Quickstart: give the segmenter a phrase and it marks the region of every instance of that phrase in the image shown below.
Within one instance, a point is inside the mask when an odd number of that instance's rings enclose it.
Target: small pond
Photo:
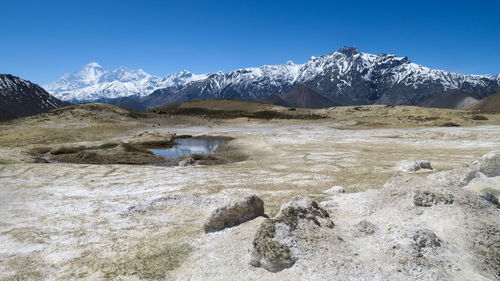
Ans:
[[[103,148],[67,147],[62,150],[67,152],[53,154],[52,152],[38,157],[39,163],[66,163],[89,164],[122,164],[143,165],[166,166],[174,166],[179,164],[179,157],[196,154],[210,154],[215,153],[216,149],[228,142],[233,138],[225,137],[202,136],[200,137],[177,138],[174,145],[143,147],[139,145],[130,145],[121,144],[107,148]],[[206,157],[194,156],[196,163],[200,165],[214,165],[224,163],[225,159],[221,159],[211,155],[207,155]]]
[[[158,148],[148,149],[156,155],[162,156],[166,158],[175,158],[186,155],[195,154],[207,154],[212,153],[220,146],[226,143],[228,139],[218,138],[184,138],[180,139],[176,139],[175,142],[177,144],[170,148]]]

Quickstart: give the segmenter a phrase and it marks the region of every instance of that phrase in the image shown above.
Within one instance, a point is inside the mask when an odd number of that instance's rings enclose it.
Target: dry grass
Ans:
[[[490,113],[481,114],[485,117],[480,120],[472,117],[477,116],[477,112],[468,110],[458,110],[418,107],[412,106],[397,106],[372,105],[368,106],[357,106],[337,107],[328,109],[318,110],[319,114],[324,114],[337,121],[355,121],[355,125],[348,125],[347,128],[371,129],[382,128],[400,128],[423,127],[432,127],[439,126],[446,123],[455,123],[464,126],[487,125],[500,124],[500,114]]]
[[[190,123],[198,123],[209,115],[216,124],[218,119],[233,119],[237,122],[246,122],[248,118],[269,120],[274,119],[281,119],[285,122],[299,122],[292,119],[330,119],[333,123],[346,122],[341,128],[357,129],[427,127],[438,126],[442,124],[459,124],[465,126],[500,124],[500,114],[490,113],[481,113],[481,118],[477,118],[477,111],[453,110],[405,106],[385,106],[381,105],[336,107],[327,109],[298,109],[291,111],[287,108],[253,102],[230,100],[199,100],[160,108],[147,113],[139,113],[110,105],[94,104],[73,105],[65,108],[26,118],[0,123],[0,147],[22,147],[26,146],[60,144],[86,141],[91,142],[105,141],[114,138],[128,135],[142,128],[146,129],[151,128],[152,124],[173,124],[186,121],[185,119],[171,118],[171,114],[190,115]]]
[[[14,128],[8,128],[7,131],[0,135],[0,146],[5,147],[22,147],[32,145],[41,145],[60,144],[87,141],[103,141],[121,135],[127,135],[127,131],[137,127],[137,124],[128,124],[124,123],[120,124],[100,123],[97,124],[93,123],[88,124],[84,123],[69,125],[65,126],[50,125],[38,126],[29,124],[17,126]]]

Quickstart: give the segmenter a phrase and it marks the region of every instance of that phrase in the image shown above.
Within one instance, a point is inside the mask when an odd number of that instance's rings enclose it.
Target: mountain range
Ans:
[[[31,82],[9,74],[0,74],[0,121],[5,120],[28,116],[65,106],[70,104],[60,100],[52,96],[41,87]]]
[[[438,103],[443,107],[453,108],[485,97],[500,91],[500,75],[469,75],[452,73],[447,71],[432,69],[413,63],[406,57],[401,57],[391,54],[374,55],[360,52],[355,47],[342,47],[337,51],[325,56],[313,57],[303,64],[296,64],[290,61],[280,65],[266,65],[259,67],[238,69],[227,73],[220,72],[197,75],[184,71],[163,77],[150,75],[141,70],[132,70],[122,67],[112,71],[105,70],[96,63],[90,63],[81,70],[72,74],[66,74],[57,81],[43,87],[49,92],[61,99],[75,103],[93,101],[112,103],[137,109],[144,109],[196,99],[232,98],[246,100],[257,100],[263,96],[274,95],[281,96],[298,87],[306,87],[336,104],[350,105],[373,104],[418,105]],[[445,103],[449,95],[454,100],[452,104]],[[461,93],[455,97],[453,93]]]
[[[207,78],[206,75],[195,75],[187,71],[182,71],[162,78],[148,74],[141,69],[137,70],[130,69],[123,66],[113,71],[106,70],[97,63],[91,62],[75,73],[69,73],[65,74],[58,80],[50,84],[42,86],[50,93],[59,98],[73,103],[92,102],[98,101],[104,99],[114,99],[124,97],[143,97],[160,88],[168,88]]]

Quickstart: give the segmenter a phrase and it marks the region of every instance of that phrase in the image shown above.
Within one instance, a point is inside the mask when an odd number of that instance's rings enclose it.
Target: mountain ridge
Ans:
[[[154,76],[147,73],[141,69],[135,70],[122,66],[112,71],[105,70],[102,66],[95,62],[90,62],[81,69],[73,73],[67,73],[55,82],[42,86],[49,92],[60,99],[76,103],[96,101],[102,99],[110,99],[134,96],[138,96],[142,97],[147,95],[159,88],[166,87],[174,87],[180,84],[206,78],[204,74],[200,75],[196,75],[186,70],[163,77]]]
[[[10,74],[0,74],[0,121],[33,115],[51,110],[68,105],[69,103],[60,100],[52,96],[38,85]]]
[[[77,96],[86,97],[83,101],[89,101],[106,98],[112,103],[114,98],[124,98],[136,96],[137,107],[146,108],[182,102],[194,99],[232,98],[246,100],[256,100],[263,96],[274,94],[281,95],[299,86],[306,86],[328,99],[347,105],[375,104],[416,105],[435,95],[454,90],[465,92],[472,98],[479,100],[493,93],[500,91],[500,75],[468,75],[433,69],[411,62],[409,58],[383,53],[377,55],[359,52],[355,47],[344,47],[330,54],[318,57],[313,57],[303,64],[296,64],[290,61],[280,65],[265,65],[258,67],[243,68],[225,73],[219,72],[197,75],[186,71],[160,78],[152,79],[150,87],[143,87],[138,90],[131,86],[126,88],[126,82],[108,82],[96,83],[83,89],[72,90]],[[65,100],[72,100],[60,90],[55,95]],[[112,86],[103,83],[114,83]],[[77,98],[71,101],[79,102]]]

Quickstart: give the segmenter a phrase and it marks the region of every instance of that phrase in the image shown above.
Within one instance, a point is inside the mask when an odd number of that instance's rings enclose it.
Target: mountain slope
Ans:
[[[256,100],[259,102],[275,105],[288,107],[292,107],[294,106],[290,104],[281,97],[275,94],[273,94],[269,95],[263,96]]]
[[[58,98],[75,103],[119,98],[123,97],[136,96],[141,97],[149,94],[158,88],[173,87],[194,81],[206,78],[206,75],[195,75],[187,71],[172,74],[162,78],[148,74],[142,70],[131,70],[123,66],[113,71],[108,71],[98,64],[94,62],[87,64],[87,65],[77,72],[63,75],[60,79],[48,85],[44,85],[44,88]]]
[[[325,108],[342,105],[341,104],[328,99],[319,94],[313,90],[304,86],[300,86],[293,89],[280,97],[293,107],[306,108]]]
[[[324,97],[313,90],[305,86],[299,86],[295,88],[280,96],[275,94],[260,97],[257,101],[265,103],[270,104],[289,107],[300,108],[310,108],[314,109],[321,108],[326,108],[343,105],[341,103],[335,102]]]
[[[69,103],[64,102],[52,96],[39,86],[26,80],[21,79],[18,77],[8,74],[0,74],[0,120],[4,120],[33,115],[68,105]]]
[[[468,108],[468,109],[477,110],[488,112],[500,112],[500,92],[495,94],[494,94],[487,97],[479,101]]]
[[[458,90],[450,90],[452,91],[447,91],[430,97],[424,100],[417,105],[422,106],[429,107],[438,108],[465,109],[478,101],[478,99],[472,97],[466,92]]]
[[[468,92],[472,98],[480,99],[500,90],[500,77],[488,75],[469,75],[457,74],[445,71],[432,69],[412,63],[408,58],[387,54],[374,55],[358,52],[356,48],[343,47],[330,55],[312,58],[304,64],[295,64],[291,62],[276,66],[268,65],[257,68],[249,68],[236,70],[228,73],[215,73],[202,80],[186,84],[176,88],[168,87],[154,91],[151,95],[141,100],[146,107],[152,107],[164,104],[177,103],[193,99],[233,98],[247,100],[256,100],[263,96],[271,94],[283,94],[298,86],[307,86],[323,96],[347,105],[368,104],[396,104],[415,105],[437,94],[452,90],[463,90]]]

